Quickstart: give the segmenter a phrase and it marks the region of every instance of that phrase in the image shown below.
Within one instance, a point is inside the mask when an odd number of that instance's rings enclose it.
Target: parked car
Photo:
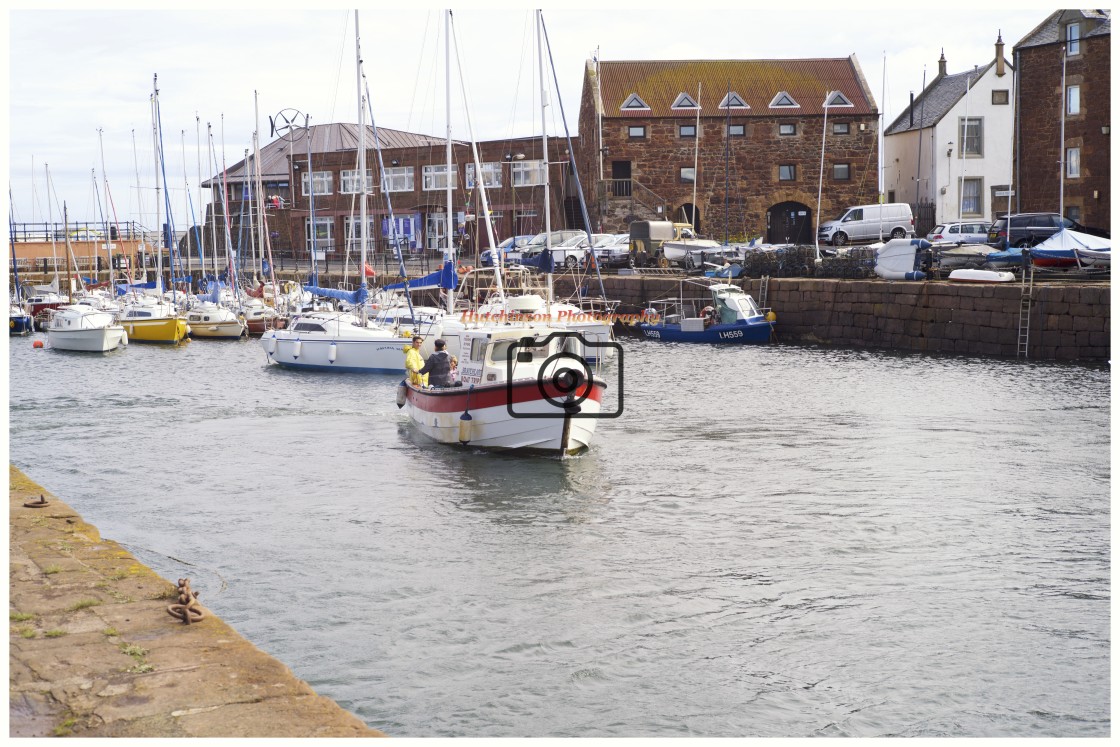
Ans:
[[[607,234],[592,246],[597,261],[601,267],[625,267],[629,265],[629,233],[623,234]]]
[[[963,222],[938,224],[926,237],[929,242],[937,242],[981,243],[987,243],[990,224],[986,222],[977,222],[971,223]]]
[[[1021,213],[997,218],[989,229],[987,243],[1004,250],[1010,246],[1024,248],[1033,246],[1045,240],[1063,228],[1092,235],[1110,238],[1110,232],[1105,229],[1084,226],[1068,218],[1064,218],[1057,213]]]
[[[822,222],[818,230],[818,239],[823,243],[831,243],[835,246],[842,246],[853,241],[874,241],[880,238],[901,238],[914,236],[914,218],[909,203],[887,203],[855,206],[844,209],[836,220]]]
[[[563,266],[574,267],[581,263],[588,243],[586,232],[574,230],[558,230],[551,233],[551,244],[553,251],[553,261],[556,266]],[[524,264],[536,261],[540,253],[545,249],[547,234],[542,232],[533,237],[530,241],[521,248],[521,262]]]
[[[531,235],[521,235],[508,238],[499,243],[497,249],[503,252],[506,264],[520,260],[521,256],[519,250],[533,238]],[[481,266],[493,266],[494,262],[494,250],[489,248],[481,252],[479,261]]]

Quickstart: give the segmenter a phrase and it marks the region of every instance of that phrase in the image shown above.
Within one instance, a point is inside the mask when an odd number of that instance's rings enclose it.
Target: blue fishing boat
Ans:
[[[776,317],[772,312],[766,312],[758,307],[753,298],[737,286],[695,279],[682,281],[680,298],[664,301],[655,301],[646,316],[657,321],[639,323],[638,327],[644,337],[652,340],[720,344],[760,344],[770,342]]]

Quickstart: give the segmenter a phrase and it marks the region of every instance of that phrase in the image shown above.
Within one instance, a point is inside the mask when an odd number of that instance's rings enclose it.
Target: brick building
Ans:
[[[1013,57],[1018,80],[1016,88],[1015,162],[1016,212],[1058,212],[1062,201],[1065,216],[1086,225],[1110,229],[1110,106],[1111,96],[1110,15],[1108,10],[1057,10],[1014,46]]]
[[[700,233],[716,238],[765,236],[766,241],[812,243],[816,228],[826,95],[829,99],[820,205],[821,220],[833,218],[844,206],[878,201],[878,111],[855,56],[838,59],[702,61],[587,61],[579,119],[581,153],[579,165],[591,209],[593,224],[605,231],[625,231],[631,219],[694,219]]]
[[[343,259],[349,246],[352,262],[360,249],[357,164],[358,125],[337,123],[311,126],[310,177],[306,136],[302,133],[293,140],[278,139],[262,148],[260,160],[267,220],[274,252],[300,260],[309,258],[314,230],[314,246],[330,261]],[[446,138],[378,128],[384,172],[378,163],[372,127],[366,126],[369,247],[374,252],[390,251],[390,201],[398,235],[406,241],[406,252],[440,254],[447,240]],[[545,168],[540,137],[478,142],[479,158],[497,242],[511,235],[533,234],[543,230]],[[480,200],[470,144],[452,140],[453,227],[460,253],[469,256],[490,245],[485,226],[478,220]],[[548,140],[549,197],[553,229],[582,225],[566,139],[554,137]],[[251,157],[229,168],[226,176],[232,240],[243,252],[250,251],[257,201],[251,186],[255,169]],[[217,176],[202,185],[211,189],[219,217],[218,243],[221,247],[221,179]],[[314,222],[312,218],[311,190],[314,189]]]

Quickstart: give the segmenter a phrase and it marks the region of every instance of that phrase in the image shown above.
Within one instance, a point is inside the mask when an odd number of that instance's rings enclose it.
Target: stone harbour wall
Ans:
[[[974,355],[1015,357],[1017,353],[1023,286],[1018,282],[1003,284],[963,284],[944,281],[894,282],[879,280],[851,280],[770,278],[765,305],[777,313],[776,333],[778,341]],[[1110,283],[1065,281],[1035,282],[1031,297],[1028,358],[1037,360],[1104,361],[1110,359]],[[608,298],[620,300],[623,311],[649,307],[650,302],[680,295],[680,279],[646,276],[607,276],[603,278]],[[733,281],[759,301],[761,280],[748,279]],[[571,278],[556,278],[557,296],[572,292]],[[597,281],[592,277],[589,288],[597,288]]]

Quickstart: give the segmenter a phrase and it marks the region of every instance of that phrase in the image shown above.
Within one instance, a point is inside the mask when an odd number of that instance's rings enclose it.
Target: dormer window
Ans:
[[[700,108],[698,104],[689,94],[682,92],[677,97],[671,107],[674,110],[687,109],[696,110]]]
[[[853,107],[852,102],[839,91],[834,91],[829,95],[824,104],[825,107],[833,108],[836,107]]]
[[[749,109],[750,107],[738,93],[734,92],[729,92],[724,98],[719,105],[718,109]]]
[[[1069,56],[1080,54],[1080,22],[1075,22],[1066,25],[1066,51]]]
[[[650,109],[649,105],[644,102],[636,93],[631,93],[623,103],[620,108],[621,111],[649,111]]]
[[[800,105],[786,92],[783,91],[778,93],[770,103],[768,108],[800,108]]]

